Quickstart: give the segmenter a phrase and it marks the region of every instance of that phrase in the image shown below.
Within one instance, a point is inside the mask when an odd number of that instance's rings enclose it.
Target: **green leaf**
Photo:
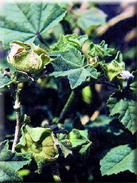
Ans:
[[[110,57],[112,54],[114,50],[113,48],[108,48],[108,45],[104,43],[106,42],[104,40],[99,44],[95,44],[92,42],[91,41],[90,48],[89,47],[90,51],[88,53],[89,56],[93,58],[94,57],[98,57],[100,62],[102,60],[106,57]]]
[[[106,21],[106,14],[104,12],[97,8],[93,7],[91,8],[86,10],[82,12],[83,11],[75,11],[74,13],[78,16],[77,25],[85,32],[89,31],[87,30],[92,30],[99,26],[100,25],[104,24]]]
[[[137,163],[137,159],[136,157],[137,149],[132,149],[128,144],[126,145],[121,145],[111,149],[100,162],[101,168],[101,172],[102,176],[104,175],[108,175],[117,174],[124,171],[128,170],[133,173],[137,174],[137,169],[136,171]]]
[[[12,83],[12,79],[7,76],[3,76],[5,75],[0,71],[0,88],[3,88],[8,85]]]
[[[69,13],[65,16],[64,20],[65,18],[65,20],[69,25],[72,31],[73,30],[74,30],[77,25],[76,24],[76,19],[74,19],[74,17],[73,13]]]
[[[130,90],[136,91],[137,87],[137,81],[135,81],[131,83],[130,86]]]
[[[129,85],[130,90],[132,90],[136,95],[137,93],[136,94],[137,89],[137,70],[133,71],[132,73],[134,77],[134,79],[128,81],[130,82]]]
[[[69,139],[71,143],[73,148],[80,147],[81,147],[79,151],[80,154],[85,154],[89,148],[92,143],[89,139],[88,136],[88,130],[83,130],[73,129],[69,134]]]
[[[7,118],[12,121],[15,121],[16,119],[16,111],[15,110],[11,113],[13,114],[8,115]]]
[[[61,34],[65,34],[64,33],[63,27],[61,23],[59,23],[59,24],[53,27],[52,30],[53,30],[52,34],[55,36],[56,40],[59,40]]]
[[[63,18],[64,17],[66,12],[62,9],[57,4],[51,3],[53,4],[48,4],[40,2],[24,3],[13,2],[11,3],[5,3],[3,7],[0,12],[0,39],[3,43],[4,48],[7,49],[9,48],[9,43],[14,40],[18,40],[24,42],[31,43],[29,42],[34,42],[37,36],[37,32],[41,34],[41,36],[48,30],[59,23]]]
[[[98,127],[96,128],[103,127],[109,126],[112,121],[113,121],[114,117],[109,117],[105,115],[99,115],[94,121],[88,122],[85,126],[85,128],[91,128]]]
[[[131,92],[127,91],[119,91],[117,92],[112,94],[109,98],[107,102],[107,106],[109,107],[110,116],[112,116],[118,114],[119,117],[118,117],[120,121],[125,127],[126,128],[134,134],[137,130],[136,117],[136,111],[135,106],[136,108],[137,103],[135,95]]]
[[[89,148],[91,144],[92,143],[88,143],[88,144],[82,146],[80,150],[79,149],[79,153],[83,155],[86,154],[89,149]]]
[[[58,137],[59,145],[65,158],[70,154],[72,154],[72,151],[70,150],[71,148],[71,143],[68,138],[68,135],[64,134],[59,134]]]
[[[77,87],[83,83],[89,77],[96,79],[97,79],[98,75],[98,73],[96,69],[92,66],[88,65],[84,65],[84,57],[79,51],[74,48],[70,48],[69,50],[63,52],[59,52],[59,51],[51,53],[50,55],[55,56],[57,56],[54,61],[51,62],[54,68],[54,72],[50,74],[50,76],[59,77],[67,76],[68,77],[71,89],[73,89]]]
[[[31,154],[29,153],[12,153],[9,149],[8,141],[5,141],[0,143],[0,151],[1,149],[0,156],[0,182],[9,181],[21,181],[22,179],[18,174],[18,170],[19,170],[25,165],[29,164],[31,161]]]
[[[72,144],[72,147],[76,147],[81,145],[84,144],[89,141],[88,136],[88,130],[83,130],[73,129],[69,134],[69,139]]]
[[[124,133],[124,132],[123,128],[122,128],[120,123],[116,122],[119,121],[115,119],[118,117],[112,117],[104,115],[100,115],[93,121],[89,121],[85,126],[84,125],[85,129],[90,129],[94,131],[98,131],[96,132],[100,131],[102,134],[106,134],[110,133],[112,136],[112,134],[116,136],[120,135],[120,134]]]
[[[27,125],[22,127],[22,136],[19,143],[17,144],[16,148],[18,148],[23,152],[28,152],[32,153],[32,157],[33,157],[37,164],[38,168],[37,172],[40,173],[41,173],[42,168],[58,158],[58,151],[56,146],[54,142],[54,135],[51,129],[49,128],[43,128],[39,127],[33,128]]]
[[[61,8],[66,9],[69,7],[69,2],[58,2],[58,4]]]
[[[125,69],[125,63],[123,61],[123,57],[121,53],[119,52],[121,51],[117,52],[117,54],[114,60],[111,61],[107,66],[107,76],[110,81],[113,81],[121,72],[121,71]]]
[[[83,35],[79,36],[76,34],[69,34],[67,35],[60,35],[60,37],[57,43],[51,47],[53,51],[65,51],[71,48],[75,48],[79,50],[81,50],[82,47],[84,43],[88,38],[88,36],[87,35]]]

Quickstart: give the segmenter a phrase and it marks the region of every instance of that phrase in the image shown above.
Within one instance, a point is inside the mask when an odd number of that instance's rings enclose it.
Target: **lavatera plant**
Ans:
[[[58,182],[65,179],[63,174],[68,174],[68,177],[72,172],[79,173],[78,164],[86,164],[87,168],[81,168],[84,173],[89,165],[89,169],[86,173],[87,181],[96,176],[96,171],[100,171],[101,176],[116,174],[127,171],[133,174],[137,174],[136,170],[137,162],[135,155],[137,151],[134,138],[137,130],[135,105],[137,105],[136,81],[137,71],[131,71],[124,61],[122,53],[114,48],[109,48],[103,39],[100,44],[96,44],[86,33],[90,34],[95,28],[105,22],[106,16],[102,11],[97,8],[86,7],[83,11],[83,15],[75,14],[69,10],[67,5],[51,4],[45,4],[41,2],[37,4],[33,3],[26,4],[14,3],[4,5],[0,12],[0,32],[1,30],[0,39],[8,55],[5,61],[8,67],[0,68],[0,86],[5,92],[9,91],[14,100],[13,109],[14,111],[12,115],[6,116],[8,120],[16,120],[15,132],[14,137],[6,129],[4,139],[0,144],[0,182],[9,181],[19,181],[23,180],[27,177],[31,178],[36,176],[47,177],[47,170],[52,174],[51,179]],[[35,110],[31,103],[33,99],[31,92],[33,91],[34,98],[37,98],[38,89],[41,95],[46,91],[41,104],[38,97],[36,103],[38,108],[44,112],[42,117],[38,112],[38,119],[44,118],[44,121],[38,120],[36,124],[33,114]],[[110,95],[106,93],[107,102],[101,101],[102,104],[98,107],[96,103],[101,100],[98,94],[102,96],[102,93],[96,92],[95,89],[98,85],[104,87],[110,87]],[[70,29],[77,25],[72,20],[73,15],[76,21],[80,30],[78,34],[74,33],[66,34],[63,26],[62,19],[67,24],[71,24]],[[83,111],[79,110],[80,95],[87,101],[86,105],[83,103],[81,107]],[[80,21],[84,27],[84,21],[92,23],[88,28],[81,28]],[[88,116],[83,106],[89,106],[91,114]],[[15,18],[18,11],[18,19],[15,26]],[[96,19],[89,14],[93,11]],[[28,106],[24,103],[29,99]],[[27,168],[30,173],[24,173]],[[7,34],[7,38],[4,38],[3,34]],[[27,112],[31,112],[29,117]],[[30,88],[30,91],[25,88]],[[51,109],[56,107],[56,110]],[[74,110],[71,109],[75,106]],[[48,91],[54,91],[53,93]]]

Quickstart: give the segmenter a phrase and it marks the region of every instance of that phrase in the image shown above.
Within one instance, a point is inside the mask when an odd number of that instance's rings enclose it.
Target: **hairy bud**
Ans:
[[[8,62],[18,70],[21,71],[32,74],[36,74],[40,73],[43,68],[44,68],[45,64],[49,63],[50,58],[49,57],[47,54],[47,52],[39,47],[32,43],[33,44],[26,44],[19,41],[12,41],[10,45],[11,51],[10,49],[9,54],[7,58]]]

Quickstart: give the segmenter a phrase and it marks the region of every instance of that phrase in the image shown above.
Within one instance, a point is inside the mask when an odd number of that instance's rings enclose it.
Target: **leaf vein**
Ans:
[[[17,6],[21,12],[24,16],[25,18],[30,24],[34,29],[36,32],[37,30],[35,28],[35,27],[28,17],[26,15],[21,8],[17,2]]]

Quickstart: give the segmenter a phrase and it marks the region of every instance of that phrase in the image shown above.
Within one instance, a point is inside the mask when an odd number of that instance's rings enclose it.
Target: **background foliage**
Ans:
[[[4,125],[1,118],[0,132],[4,135],[0,136],[0,181],[18,181],[22,179],[25,182],[42,181],[53,182],[52,170],[47,162],[51,162],[56,159],[62,181],[69,181],[73,182],[77,181],[110,182],[135,182],[136,166],[136,130],[137,130],[135,109],[136,103],[136,36],[135,32],[136,20],[135,3],[102,4],[98,3],[80,3],[65,3],[51,4],[37,3],[23,4],[17,3],[7,4],[0,9],[0,39],[1,43],[0,52],[0,85],[2,96],[4,96],[4,112]],[[16,119],[16,114],[13,109],[14,101],[14,87],[10,92],[7,86],[12,83],[12,79],[3,75],[3,70],[8,66],[12,72],[16,70],[7,61],[7,59],[10,43],[14,40],[25,42],[32,42],[49,52],[49,56],[55,61],[48,65],[41,75],[36,75],[36,81],[26,80],[22,76],[18,76],[21,82],[20,86],[22,89],[20,93],[21,106],[21,113],[24,118],[22,121],[33,128],[21,126],[22,136],[17,147],[24,149],[24,153],[18,151],[14,153],[10,151],[13,142]],[[104,71],[111,82],[120,72],[121,67],[134,73],[135,78],[130,82],[124,82],[125,86],[122,90],[117,90],[113,84],[108,82],[103,78],[101,83],[93,82],[100,76],[96,67],[96,59],[92,60],[93,57],[98,57],[99,61],[99,69],[106,68],[105,60],[107,64],[112,61],[110,66],[119,65],[110,71],[109,69]],[[72,89],[76,89],[75,99],[64,119],[60,119],[60,114],[70,94]],[[46,161],[42,156],[46,147],[44,143],[50,142],[51,148],[46,155]],[[53,144],[54,138],[53,131],[57,138],[59,147],[61,152],[56,149]],[[88,85],[83,86],[83,82],[88,82]],[[114,84],[118,84],[119,80],[115,80]],[[121,55],[118,51],[122,51],[123,57]],[[42,145],[38,147],[39,140]],[[9,173],[15,176],[9,176]]]

